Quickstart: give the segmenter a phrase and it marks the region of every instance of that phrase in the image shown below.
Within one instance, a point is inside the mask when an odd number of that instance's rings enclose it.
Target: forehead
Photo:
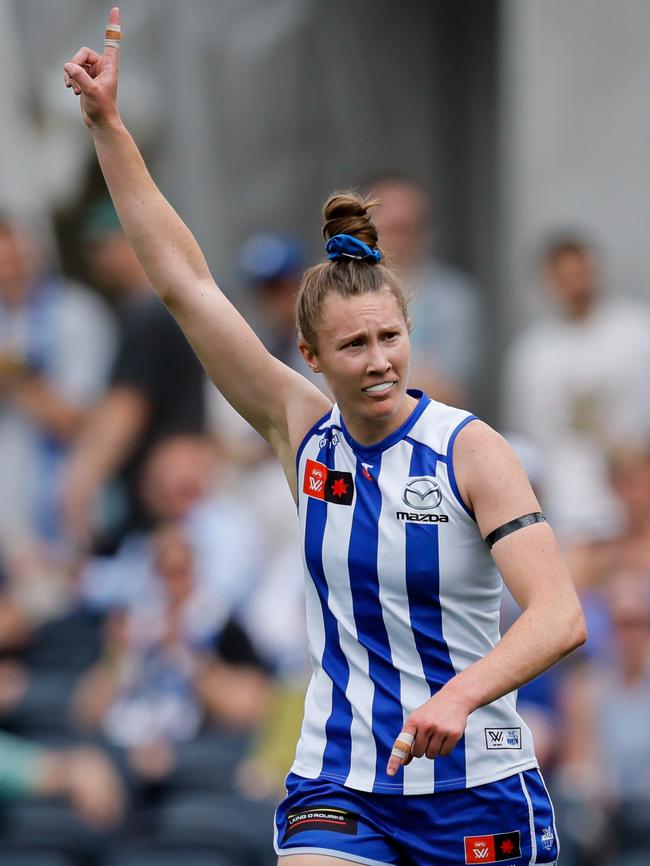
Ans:
[[[351,333],[358,330],[404,324],[404,316],[396,299],[388,288],[380,292],[367,293],[350,297],[344,297],[334,292],[327,295],[322,305],[318,333],[326,335],[335,335],[341,333]]]
[[[547,266],[551,271],[556,270],[561,270],[566,268],[581,267],[587,265],[591,266],[595,264],[596,260],[595,254],[587,248],[582,249],[574,249],[562,251],[549,261]]]

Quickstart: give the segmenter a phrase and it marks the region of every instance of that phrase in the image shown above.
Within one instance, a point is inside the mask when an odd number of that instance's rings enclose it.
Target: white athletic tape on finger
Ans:
[[[401,731],[396,740],[396,742],[399,741],[403,742],[410,746],[414,743],[415,736],[409,732],[405,731]]]
[[[411,748],[415,738],[411,733],[405,731],[401,731],[394,743],[393,747],[390,754],[403,760],[411,756]]]
[[[122,36],[121,33],[121,24],[109,22],[106,27],[104,45],[108,47],[119,49]]]

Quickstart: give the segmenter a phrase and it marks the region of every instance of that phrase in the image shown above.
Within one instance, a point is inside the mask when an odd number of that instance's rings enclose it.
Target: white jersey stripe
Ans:
[[[523,793],[527,803],[529,816],[529,829],[531,841],[531,857],[529,861],[529,866],[533,866],[536,864],[537,856],[537,844],[535,828],[535,819],[533,806],[524,778],[523,773],[519,772],[519,777]]]
[[[406,524],[394,519],[394,510],[388,497],[384,497],[382,508],[381,523],[384,531],[380,534],[378,548],[378,572],[383,615],[394,665],[400,672],[400,689],[404,721],[410,713],[429,699],[431,695],[414,639],[407,602],[408,596],[405,565],[406,561]],[[433,762],[426,760],[414,760],[403,769],[404,793],[416,792],[433,786]],[[408,477],[412,451],[412,446],[405,442],[402,447],[391,449],[385,454],[382,463],[382,472],[387,478]]]
[[[323,754],[326,746],[325,725],[331,713],[332,697],[332,681],[322,669],[321,662],[325,645],[325,635],[321,604],[312,580],[307,577],[306,584],[307,626],[309,637],[309,646],[314,672],[308,687],[305,700],[305,718],[297,751],[304,756],[305,764],[300,771],[302,775],[307,775],[313,779],[321,773]]]

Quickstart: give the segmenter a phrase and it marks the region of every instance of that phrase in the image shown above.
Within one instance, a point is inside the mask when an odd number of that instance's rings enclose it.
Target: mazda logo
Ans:
[[[418,510],[427,510],[435,508],[439,505],[442,499],[442,493],[438,483],[433,477],[425,476],[410,479],[403,491],[402,498],[404,503],[411,508]]]

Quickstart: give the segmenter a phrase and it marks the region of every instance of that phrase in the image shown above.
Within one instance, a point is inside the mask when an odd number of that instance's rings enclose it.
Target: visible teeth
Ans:
[[[386,382],[371,386],[364,389],[367,392],[382,392],[386,391],[393,386],[394,382]]]

